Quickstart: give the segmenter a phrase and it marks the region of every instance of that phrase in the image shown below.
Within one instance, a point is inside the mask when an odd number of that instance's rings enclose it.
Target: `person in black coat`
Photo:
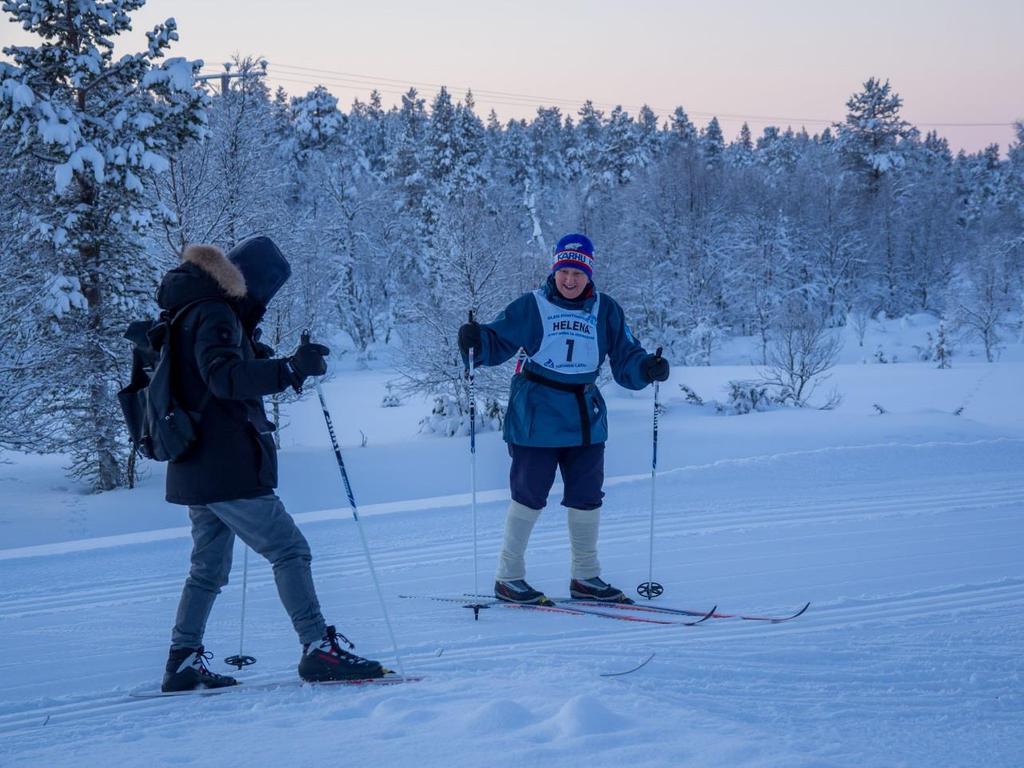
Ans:
[[[228,581],[235,535],[272,563],[278,591],[303,647],[298,674],[308,681],[372,678],[385,674],[380,664],[343,651],[340,641],[349,642],[323,619],[312,579],[310,546],[274,492],[278,482],[274,426],[266,417],[261,397],[294,387],[298,391],[307,377],[325,374],[327,347],[304,341],[289,358],[273,357],[273,351],[258,342],[257,326],[270,300],[291,273],[286,261],[269,238],[247,239],[228,254],[211,245],[192,245],[183,252],[181,264],[165,274],[158,291],[158,305],[170,315],[180,314],[169,335],[173,390],[184,407],[196,415],[198,439],[181,458],[167,465],[166,501],[188,506],[194,544],[190,571],[179,603],[162,690],[177,691],[237,684],[233,678],[210,671],[203,645],[205,626],[217,594]]]

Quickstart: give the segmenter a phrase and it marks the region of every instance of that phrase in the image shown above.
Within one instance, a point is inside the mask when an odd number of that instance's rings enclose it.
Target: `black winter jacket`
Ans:
[[[206,298],[179,318],[170,337],[175,394],[188,410],[199,413],[198,441],[180,460],[167,464],[166,500],[175,504],[194,505],[267,495],[277,486],[277,459],[273,436],[274,426],[266,417],[261,397],[283,391],[293,382],[283,359],[257,359],[249,331],[244,330],[236,310],[245,293],[245,282],[240,272],[218,249],[207,247],[187,249],[182,264],[164,275],[157,296],[159,306],[173,313],[191,302]]]

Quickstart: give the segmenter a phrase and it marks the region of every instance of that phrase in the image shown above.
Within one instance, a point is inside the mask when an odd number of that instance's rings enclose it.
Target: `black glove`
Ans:
[[[459,330],[458,337],[459,348],[463,355],[468,357],[468,353],[471,348],[475,350],[474,356],[477,357],[481,350],[481,331],[479,323],[471,321],[462,325]]]
[[[664,382],[669,378],[670,366],[667,360],[659,355],[652,354],[648,354],[643,360],[641,364],[641,372],[648,382]]]
[[[290,358],[286,358],[286,364],[292,379],[292,384],[296,389],[300,389],[305,379],[311,376],[319,376],[325,374],[328,368],[324,359],[330,353],[329,348],[321,344],[304,341],[297,348]]]

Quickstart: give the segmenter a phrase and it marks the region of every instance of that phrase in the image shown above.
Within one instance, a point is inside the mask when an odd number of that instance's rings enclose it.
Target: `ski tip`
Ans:
[[[702,616],[694,621],[685,623],[684,626],[695,626],[700,624],[714,617],[717,610],[717,605],[715,605],[707,612]]]
[[[811,603],[808,601],[805,605],[792,615],[772,620],[771,623],[779,623],[791,620],[796,618],[804,614],[809,608]]]
[[[655,658],[656,653],[651,651],[650,655],[639,664],[630,669],[621,672],[603,673],[600,674],[601,677],[619,677],[631,674],[631,673],[635,672],[644,667]]]

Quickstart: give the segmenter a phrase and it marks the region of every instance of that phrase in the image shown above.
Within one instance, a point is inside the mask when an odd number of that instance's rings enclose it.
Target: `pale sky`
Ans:
[[[811,134],[844,117],[846,101],[869,76],[889,79],[904,101],[903,117],[924,131],[934,128],[955,148],[974,151],[996,141],[1004,152],[1014,136],[1011,122],[1024,118],[1024,2],[1017,0],[859,0],[855,2],[788,0],[719,3],[661,0],[383,0],[356,3],[310,0],[152,0],[134,16],[131,50],[142,48],[144,31],[163,18],[177,18],[181,39],[170,54],[205,59],[208,73],[218,71],[233,53],[265,57],[270,63],[269,82],[297,96],[321,82],[333,92],[347,111],[354,97],[365,99],[376,84],[388,106],[412,84],[430,101],[441,83],[459,97],[471,86],[482,118],[494,107],[501,119],[531,117],[539,105],[557,105],[570,115],[588,98],[607,110],[620,103],[633,115],[645,102],[663,119],[681,104],[700,127],[716,114],[731,139],[745,118],[756,137],[767,124],[805,126]],[[10,22],[0,22],[0,43],[24,43],[29,38]]]

